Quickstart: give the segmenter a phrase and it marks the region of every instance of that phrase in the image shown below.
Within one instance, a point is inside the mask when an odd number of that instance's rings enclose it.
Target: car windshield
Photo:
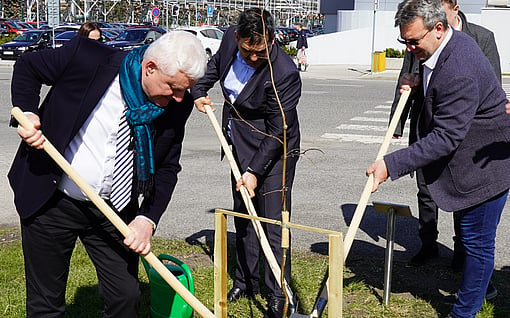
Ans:
[[[6,21],[4,22],[12,28],[18,29],[22,28],[21,26],[14,21]]]
[[[114,40],[119,41],[125,41],[136,42],[140,42],[144,40],[148,31],[146,30],[127,30],[122,33]]]
[[[13,41],[22,42],[33,42],[37,41],[40,37],[42,33],[38,32],[24,32],[23,34],[19,35],[13,39]]]
[[[62,39],[70,39],[74,37],[77,33],[77,31],[67,31],[60,34],[55,37],[55,40]]]

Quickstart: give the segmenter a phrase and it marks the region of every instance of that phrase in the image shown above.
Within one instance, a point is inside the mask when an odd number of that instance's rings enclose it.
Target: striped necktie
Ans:
[[[114,207],[120,212],[129,202],[131,198],[133,178],[133,150],[128,149],[130,144],[130,129],[124,112],[120,120],[119,129],[117,137],[115,162],[113,171],[112,190],[110,200]]]

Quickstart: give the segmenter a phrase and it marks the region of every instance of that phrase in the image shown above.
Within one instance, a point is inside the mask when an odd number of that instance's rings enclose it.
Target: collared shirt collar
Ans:
[[[431,75],[435,68],[440,55],[444,48],[451,38],[453,33],[453,28],[450,27],[447,32],[445,37],[443,41],[433,54],[432,54],[430,58],[426,60],[423,64],[424,68],[423,69],[423,86],[425,94],[426,94]]]

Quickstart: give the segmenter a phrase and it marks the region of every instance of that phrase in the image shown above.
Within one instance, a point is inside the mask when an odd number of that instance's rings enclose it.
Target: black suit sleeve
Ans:
[[[299,101],[301,94],[301,82],[299,73],[292,69],[287,75],[282,77],[275,85],[278,90],[278,99],[271,84],[266,87],[266,97],[269,104],[266,114],[266,135],[261,142],[257,151],[252,157],[249,166],[254,172],[260,175],[264,175],[267,169],[274,160],[278,160],[282,154],[282,144],[284,135],[282,114],[277,100],[280,100],[285,116],[285,122],[287,126],[287,137],[290,138],[299,135],[299,127],[296,107]],[[296,149],[287,149],[288,154]]]
[[[419,63],[414,56],[414,54],[406,50],[402,67],[400,72],[395,90],[394,100],[391,107],[390,116],[389,120],[391,121],[395,112],[401,96],[400,91],[400,83],[402,78],[405,73],[418,73],[417,63]],[[412,98],[409,98],[407,102],[400,118],[400,122],[397,126],[393,135],[398,137],[402,136],[406,121],[408,117],[411,106],[413,102]]]

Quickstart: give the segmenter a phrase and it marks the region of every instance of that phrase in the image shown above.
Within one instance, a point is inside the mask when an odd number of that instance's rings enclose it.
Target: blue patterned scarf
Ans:
[[[126,117],[134,132],[134,141],[136,164],[136,173],[138,181],[137,190],[137,194],[149,195],[152,190],[154,170],[152,136],[154,129],[153,121],[164,112],[165,109],[157,106],[149,101],[142,88],[141,82],[142,76],[142,70],[141,63],[148,45],[133,50],[125,57],[121,66],[119,76],[122,95],[127,105],[128,109],[126,113]]]

